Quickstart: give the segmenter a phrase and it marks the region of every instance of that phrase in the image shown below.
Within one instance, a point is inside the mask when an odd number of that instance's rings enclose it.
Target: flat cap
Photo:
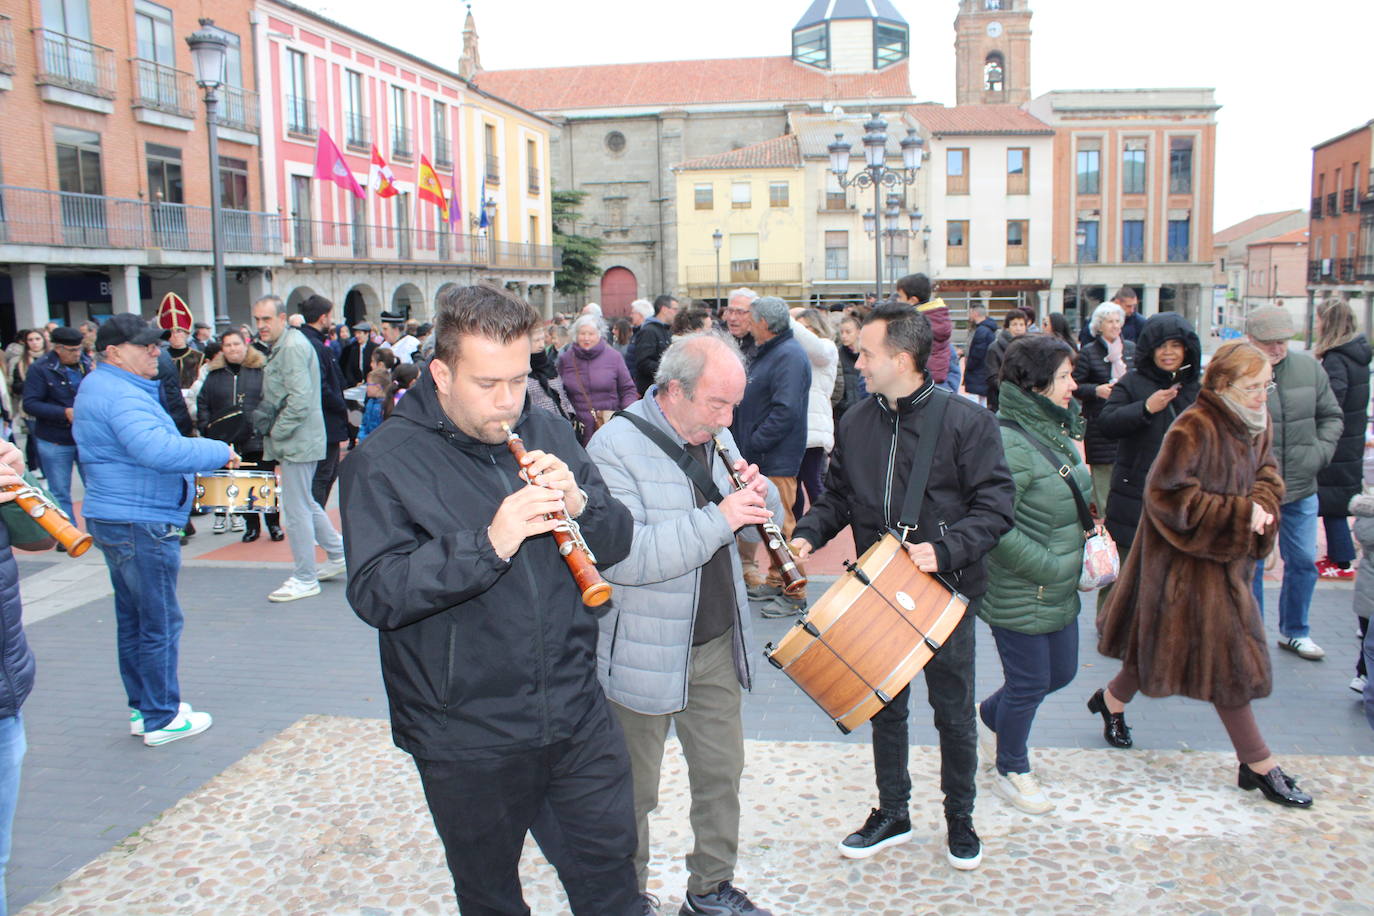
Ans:
[[[1292,317],[1285,308],[1274,305],[1263,305],[1250,312],[1245,321],[1245,333],[1255,340],[1267,342],[1290,339],[1297,332]]]

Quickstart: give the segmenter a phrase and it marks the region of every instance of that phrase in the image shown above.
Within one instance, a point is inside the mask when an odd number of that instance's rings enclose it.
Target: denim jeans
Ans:
[[[996,732],[997,740],[996,766],[999,773],[1025,773],[1031,770],[1027,748],[1028,737],[1036,712],[1046,696],[1062,688],[1072,681],[1077,669],[1079,640],[1078,623],[1076,619],[1061,630],[1043,634],[1026,634],[995,626],[991,627],[1004,673],[1004,683],[980,705],[980,714],[984,723]]]
[[[976,794],[975,779],[977,767],[976,730],[973,711],[976,598],[959,624],[923,671],[941,749],[941,784],[946,815],[972,814]],[[885,813],[908,817],[910,795],[908,707],[911,688],[907,686],[873,717],[873,752],[880,809]]]
[[[1351,565],[1357,557],[1348,517],[1344,516],[1334,517],[1322,517],[1327,543],[1327,557],[1331,562],[1346,566]]]
[[[1279,525],[1279,548],[1284,567],[1279,603],[1279,632],[1285,639],[1309,636],[1308,618],[1310,603],[1318,576],[1315,566],[1315,555],[1318,497],[1314,495],[1281,506]],[[1254,593],[1260,613],[1264,614],[1263,585],[1264,563],[1257,561],[1253,586]]]
[[[22,761],[26,752],[26,742],[21,713],[0,719],[0,916],[7,914],[7,901],[4,878],[11,852],[12,826],[19,792]]]
[[[71,499],[73,466],[77,464],[77,447],[73,445],[65,445],[36,439],[38,454],[48,488],[59,505],[70,519],[75,519]]]
[[[175,718],[181,698],[177,673],[179,640],[183,625],[183,615],[177,597],[177,581],[181,560],[179,527],[170,524],[126,523],[87,519],[87,529],[104,555],[114,589],[119,667],[130,708],[141,711],[147,732],[162,728]]]

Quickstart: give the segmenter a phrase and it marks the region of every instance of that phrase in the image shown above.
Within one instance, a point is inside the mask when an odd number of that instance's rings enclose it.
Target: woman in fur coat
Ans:
[[[1254,565],[1273,549],[1284,487],[1271,450],[1271,430],[1266,402],[1273,374],[1266,355],[1246,342],[1222,345],[1208,366],[1197,402],[1179,416],[1167,433],[1147,481],[1142,518],[1120,578],[1098,619],[1099,651],[1124,663],[1115,680],[1092,695],[1088,709],[1104,718],[1104,736],[1114,747],[1132,746],[1123,711],[1137,691],[1156,697],[1182,695],[1214,704],[1240,760],[1238,782],[1242,789],[1260,789],[1270,802],[1307,808],[1313,801],[1277,764],[1260,734],[1249,702],[1271,693],[1272,673],[1264,629],[1251,589]]]

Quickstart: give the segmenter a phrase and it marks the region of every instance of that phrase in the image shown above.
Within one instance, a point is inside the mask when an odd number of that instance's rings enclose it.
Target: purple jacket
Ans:
[[[593,410],[618,410],[635,402],[640,396],[629,374],[623,356],[601,340],[588,351],[574,344],[559,356],[558,371],[568,397],[584,429],[582,444],[586,444],[596,429],[592,414]]]

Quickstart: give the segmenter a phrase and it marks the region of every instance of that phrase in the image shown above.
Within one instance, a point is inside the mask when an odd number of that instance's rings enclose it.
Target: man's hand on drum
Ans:
[[[241,465],[242,459],[232,447],[230,449],[230,457],[224,466],[228,469],[236,469]]]
[[[904,545],[912,561],[920,571],[931,573],[938,571],[938,560],[932,544],[925,542],[915,544],[908,544]]]
[[[7,487],[17,485],[22,487],[26,484],[22,477],[25,467],[23,452],[12,443],[6,440],[0,440],[0,487]],[[0,491],[0,504],[13,501],[16,495],[14,491]]]

